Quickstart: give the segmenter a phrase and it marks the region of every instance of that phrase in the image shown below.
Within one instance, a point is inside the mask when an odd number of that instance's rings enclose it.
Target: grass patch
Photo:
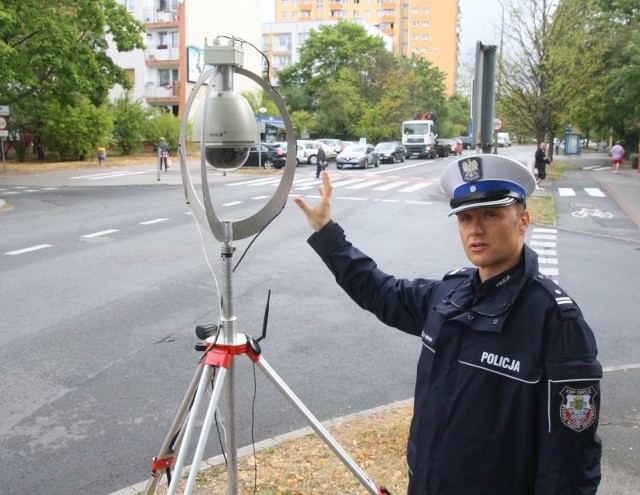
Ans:
[[[238,459],[238,493],[243,494],[271,495],[325,493],[367,494],[366,490],[325,444],[314,433],[297,439],[287,441],[277,447],[258,452],[255,457],[248,456]],[[402,406],[332,426],[328,428],[332,435],[349,455],[375,484],[386,487],[393,493],[405,493],[407,488],[406,445],[412,406]],[[218,466],[199,473],[197,479],[197,493],[226,493],[228,476],[225,466]],[[166,486],[163,480],[163,486],[158,488],[157,493],[166,493]]]
[[[543,196],[533,196],[527,199],[527,209],[531,212],[532,223],[551,226],[555,226],[556,216],[555,203],[552,195],[545,195]]]

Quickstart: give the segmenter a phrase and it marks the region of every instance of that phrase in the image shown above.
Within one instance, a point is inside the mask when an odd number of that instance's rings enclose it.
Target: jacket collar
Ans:
[[[472,329],[499,332],[505,319],[517,298],[525,283],[533,277],[538,271],[537,254],[526,245],[524,245],[522,260],[516,265],[484,282],[480,283],[477,277],[477,270],[475,270],[456,287],[439,303],[434,308],[437,312],[448,318],[452,318],[463,322]]]

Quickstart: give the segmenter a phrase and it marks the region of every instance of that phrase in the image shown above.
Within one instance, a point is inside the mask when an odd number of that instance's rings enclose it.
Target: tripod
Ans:
[[[169,495],[175,495],[187,454],[190,442],[193,437],[198,414],[210,383],[215,373],[213,389],[193,458],[184,493],[188,495],[192,493],[214,416],[222,391],[226,388],[228,422],[226,428],[226,438],[229,487],[228,494],[237,495],[237,454],[234,398],[234,371],[233,362],[236,356],[245,355],[257,366],[282,394],[307,421],[316,433],[370,493],[376,495],[388,492],[383,488],[378,488],[349,456],[266,361],[262,356],[259,343],[266,335],[266,323],[268,312],[268,299],[262,335],[258,340],[235,332],[235,317],[222,318],[223,333],[221,337],[217,326],[198,327],[195,333],[205,341],[201,348],[204,353],[158,455],[152,462],[152,476],[144,491],[145,495],[153,495],[165,471],[169,480]],[[230,244],[223,246],[224,265],[229,267],[232,250]],[[225,289],[230,295],[231,289],[229,277]],[[223,298],[223,307],[230,305],[231,300]],[[171,466],[175,461],[174,476],[171,476]]]

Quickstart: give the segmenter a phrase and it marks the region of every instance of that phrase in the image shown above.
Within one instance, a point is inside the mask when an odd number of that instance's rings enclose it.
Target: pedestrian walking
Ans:
[[[317,148],[317,155],[316,174],[316,178],[320,178],[321,172],[326,168],[327,164],[327,156],[324,147],[323,143],[318,143]]]
[[[612,146],[611,151],[612,169],[613,173],[618,173],[619,166],[620,166],[624,158],[625,151],[620,141],[617,141],[613,147]]]
[[[163,164],[165,172],[170,168],[169,163],[170,149],[166,142],[164,137],[159,138],[158,150],[158,154],[160,161],[160,170],[162,170]]]
[[[535,167],[537,171],[536,184],[536,189],[541,190],[545,189],[541,187],[542,181],[547,177],[546,171],[546,167],[550,162],[549,158],[547,157],[546,152],[547,145],[545,142],[541,142],[538,147],[535,153]]]
[[[337,283],[360,307],[371,312],[383,323],[417,337],[421,349],[415,385],[414,408],[408,443],[409,495],[588,495],[595,494],[600,480],[601,441],[597,434],[602,373],[594,335],[574,300],[554,282],[539,272],[537,254],[523,242],[531,218],[525,202],[536,186],[535,175],[524,165],[499,155],[476,155],[455,161],[444,168],[440,178],[441,188],[450,199],[451,215],[456,215],[462,246],[473,267],[455,269],[440,279],[400,279],[388,274],[347,239],[342,227],[331,218],[332,185],[328,171],[323,172],[319,202],[311,207],[300,196],[294,199],[315,232],[307,240],[336,278]]]

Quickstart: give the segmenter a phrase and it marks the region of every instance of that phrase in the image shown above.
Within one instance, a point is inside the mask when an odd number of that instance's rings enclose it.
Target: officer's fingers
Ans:
[[[311,210],[309,206],[304,200],[303,198],[299,197],[294,197],[294,203],[307,215],[311,214]]]

